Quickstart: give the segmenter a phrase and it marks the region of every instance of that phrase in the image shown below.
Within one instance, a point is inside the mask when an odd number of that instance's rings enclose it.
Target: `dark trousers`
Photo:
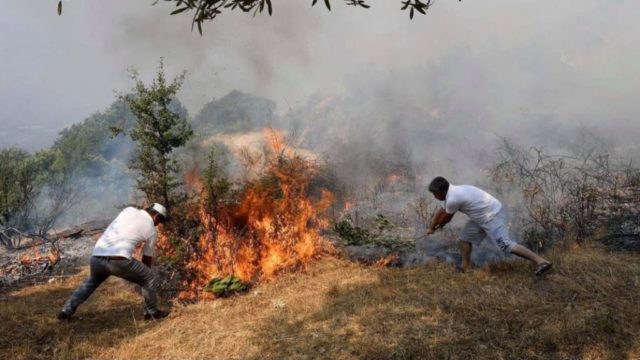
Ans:
[[[64,305],[63,311],[70,315],[74,313],[79,305],[86,301],[89,297],[109,276],[113,275],[127,280],[141,286],[141,291],[145,301],[145,312],[152,314],[158,311],[157,306],[157,296],[155,291],[158,281],[156,274],[148,267],[142,263],[134,259],[110,259],[92,256],[90,266],[90,275],[74,292]]]

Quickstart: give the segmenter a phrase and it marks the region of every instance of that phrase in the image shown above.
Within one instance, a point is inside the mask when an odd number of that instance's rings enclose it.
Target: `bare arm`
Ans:
[[[143,255],[142,258],[142,263],[144,263],[147,267],[151,268],[153,263],[153,257],[151,256]]]
[[[454,215],[455,214],[448,214],[443,208],[439,208],[434,215],[432,220],[431,225],[427,231],[428,236],[429,235],[433,234],[436,230],[441,228],[445,226],[446,224],[450,222]]]

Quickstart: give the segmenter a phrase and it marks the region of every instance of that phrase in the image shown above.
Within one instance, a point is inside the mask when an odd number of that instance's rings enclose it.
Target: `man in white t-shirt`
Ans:
[[[470,257],[473,244],[477,245],[486,238],[490,239],[500,250],[507,254],[513,254],[529,260],[537,265],[535,275],[541,275],[551,269],[553,264],[525,247],[510,240],[508,231],[506,210],[498,200],[488,193],[476,187],[468,185],[452,185],[444,177],[436,177],[430,183],[429,190],[437,200],[444,201],[443,207],[438,209],[434,215],[431,225],[427,231],[428,236],[450,222],[456,212],[461,212],[467,215],[470,219],[459,235],[463,271],[470,268]]]
[[[141,291],[145,301],[145,319],[156,319],[168,316],[167,312],[158,309],[155,289],[158,281],[157,276],[151,269],[157,235],[156,226],[166,221],[166,210],[164,206],[154,203],[151,207],[144,209],[138,209],[134,207],[127,207],[112,221],[95,245],[91,258],[90,269],[90,275],[74,292],[64,305],[62,310],[58,314],[58,320],[68,320],[75,312],[78,306],[84,302],[109,276],[113,275],[137,284],[141,286]],[[131,256],[139,242],[144,242],[142,263]]]

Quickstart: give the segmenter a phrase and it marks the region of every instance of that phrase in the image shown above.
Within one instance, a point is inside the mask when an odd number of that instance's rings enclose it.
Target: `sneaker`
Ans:
[[[539,265],[536,270],[535,273],[536,276],[541,276],[550,270],[551,270],[552,266],[552,263],[548,262],[546,262]]]
[[[71,320],[72,316],[72,315],[67,313],[63,311],[60,311],[57,315],[57,319],[61,321],[67,321]]]
[[[145,313],[144,318],[146,320],[155,320],[167,317],[170,313],[171,312],[160,310],[155,311],[157,312],[149,313]]]

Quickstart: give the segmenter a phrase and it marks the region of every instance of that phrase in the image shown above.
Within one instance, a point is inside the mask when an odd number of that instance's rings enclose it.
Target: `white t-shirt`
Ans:
[[[146,241],[145,245],[143,249],[143,254],[147,256],[153,256],[157,235],[156,229],[154,225],[152,217],[145,210],[141,210],[133,207],[127,207],[119,213],[119,214],[110,224],[97,242],[92,254],[94,256],[122,256],[131,259],[133,250],[139,242]]]
[[[464,213],[474,222],[480,224],[485,223],[493,219],[498,213],[503,206],[498,200],[488,193],[474,186],[468,185],[457,185],[450,184],[443,207],[448,214],[453,214],[458,211]]]

